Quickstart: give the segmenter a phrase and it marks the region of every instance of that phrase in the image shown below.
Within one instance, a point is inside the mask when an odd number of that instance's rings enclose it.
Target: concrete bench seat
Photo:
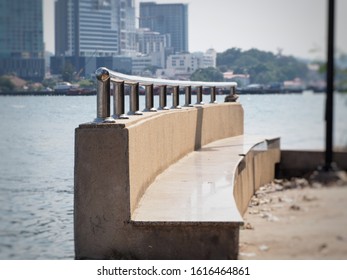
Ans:
[[[243,220],[234,197],[234,181],[239,169],[242,168],[242,162],[248,153],[256,151],[261,151],[266,152],[269,148],[267,144],[266,138],[259,136],[251,136],[241,135],[216,141],[205,146],[200,149],[189,154],[171,166],[159,176],[156,179],[148,188],[140,201],[131,218],[132,222],[162,222],[166,223],[171,222],[213,222],[232,223],[239,225],[243,223]],[[270,138],[270,142],[276,140],[276,138]]]

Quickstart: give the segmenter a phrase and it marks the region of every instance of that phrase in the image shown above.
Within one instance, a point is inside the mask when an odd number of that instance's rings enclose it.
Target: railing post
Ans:
[[[210,88],[210,94],[211,98],[210,103],[215,103],[213,104],[217,103],[216,100],[216,87],[214,86]]]
[[[155,112],[157,111],[154,107],[153,87],[153,84],[149,84],[151,85],[147,85],[146,84],[145,89],[146,105],[145,112]]]
[[[197,86],[196,89],[197,102],[195,103],[198,105],[202,105],[205,103],[201,100],[203,100],[202,96],[203,92],[203,87],[201,86]]]
[[[177,109],[181,109],[181,106],[179,104],[179,86],[173,86],[173,94],[172,92],[173,99],[172,104],[172,108]]]
[[[163,85],[159,87],[159,110],[168,110],[169,108],[167,106],[167,86],[165,85]]]
[[[191,86],[186,86],[185,89],[185,105],[186,107],[190,107],[192,106],[191,101]]]
[[[142,115],[142,112],[139,111],[139,83],[134,83],[130,85],[130,108],[129,115]]]
[[[236,87],[234,86],[233,85],[230,89],[230,93],[231,95],[235,95],[236,93]]]
[[[95,123],[114,123],[115,121],[110,115],[110,76],[109,71],[105,68],[101,68],[97,69],[95,73],[97,80],[97,116],[94,120]]]
[[[114,83],[113,94],[113,105],[114,113],[113,117],[115,118],[122,119],[128,119],[128,118],[125,114],[125,107],[124,88],[124,81],[120,81],[122,82],[116,82]]]

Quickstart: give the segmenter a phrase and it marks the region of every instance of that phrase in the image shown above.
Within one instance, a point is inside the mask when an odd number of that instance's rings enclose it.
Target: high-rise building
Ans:
[[[55,4],[55,36],[56,40],[55,51],[56,56],[66,55],[81,56],[112,56],[135,51],[135,13],[134,0],[58,0]]]
[[[154,2],[141,2],[140,5],[140,28],[148,28],[153,31],[159,32],[161,34],[170,34],[171,38],[171,45],[175,52],[188,52],[188,4],[157,4]]]
[[[81,65],[81,61],[80,57],[113,57],[119,55],[127,55],[136,51],[135,9],[134,0],[58,0],[55,4],[55,58],[51,59],[56,62],[61,57],[75,57],[73,65],[78,73],[82,70],[81,74],[90,74],[85,72],[86,65]],[[94,60],[92,59],[85,59],[86,63]],[[57,69],[52,69],[54,73],[60,72]],[[55,65],[61,65],[61,63],[55,63]]]
[[[43,22],[42,5],[42,0],[0,0],[0,75],[9,74],[14,74],[22,78],[37,81],[43,79],[45,73],[44,64]]]

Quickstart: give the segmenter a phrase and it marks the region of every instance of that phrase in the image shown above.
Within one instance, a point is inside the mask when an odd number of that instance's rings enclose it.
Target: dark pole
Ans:
[[[326,95],[327,93],[326,106],[326,140],[325,163],[325,171],[331,170],[331,165],[333,158],[333,104],[334,82],[334,24],[335,4],[335,0],[328,0],[328,43],[327,48],[328,46],[327,53],[327,74],[326,78],[327,82]]]

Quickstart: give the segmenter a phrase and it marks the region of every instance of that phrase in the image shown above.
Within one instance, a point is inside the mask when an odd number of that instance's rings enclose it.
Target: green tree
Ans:
[[[79,86],[82,88],[90,88],[94,87],[94,81],[90,80],[85,80],[87,79],[79,81]]]
[[[276,55],[270,52],[261,51],[256,49],[252,49],[245,51],[241,51],[240,49],[232,48],[222,53],[217,54],[217,65],[219,69],[232,69],[235,74],[249,74],[252,83],[263,83],[282,82],[286,80],[291,80],[298,77],[304,80],[307,76],[309,71],[306,64],[298,60],[291,56]]]
[[[48,87],[50,88],[54,88],[55,84],[56,86],[56,81],[52,78],[47,78],[49,79],[45,79],[42,81],[42,85],[46,88]]]
[[[209,67],[207,68],[202,68],[198,69],[191,75],[190,79],[193,81],[210,81],[219,82],[224,80],[222,72],[221,72],[217,69],[213,67]]]
[[[220,66],[230,66],[234,64],[236,60],[242,56],[242,52],[240,48],[231,48],[222,53],[217,54],[217,65]]]
[[[74,79],[74,75],[75,71],[74,67],[70,62],[66,62],[62,70],[62,77],[63,81],[68,82],[72,82]]]
[[[15,86],[8,77],[1,76],[0,79],[0,92],[3,91],[13,91],[15,88]]]

